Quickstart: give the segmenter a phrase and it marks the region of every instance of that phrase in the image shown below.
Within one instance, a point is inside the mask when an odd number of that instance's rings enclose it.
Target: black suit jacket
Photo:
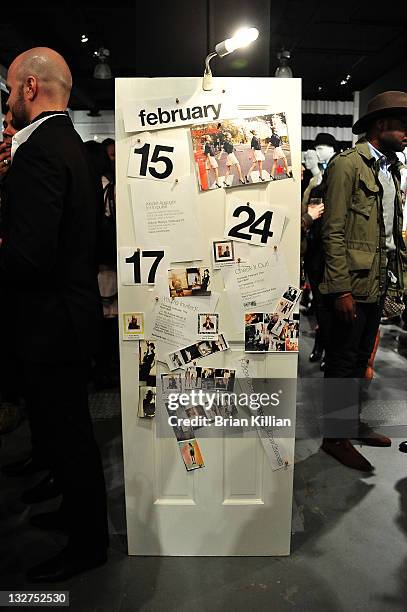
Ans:
[[[96,349],[101,316],[101,305],[97,281],[97,242],[103,195],[100,180],[96,178],[85,148],[68,115],[59,115],[45,120],[16,151],[5,183],[2,206],[3,218],[3,243],[0,249],[0,280],[2,292],[1,301],[6,310],[2,317],[2,323],[10,326],[17,354],[25,361],[39,363],[65,363],[89,359]]]

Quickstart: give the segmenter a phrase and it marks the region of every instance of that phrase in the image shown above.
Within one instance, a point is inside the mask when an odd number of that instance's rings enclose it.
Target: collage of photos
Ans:
[[[210,282],[210,273],[208,268],[200,268],[192,267],[190,268],[172,269],[168,271],[169,295],[174,298],[178,297],[205,296],[211,296],[211,291],[209,290]]]
[[[286,118],[285,112],[280,112],[261,116],[228,120],[191,126],[191,134],[196,170],[201,191],[240,186],[256,183],[263,183],[286,178],[292,178],[291,165],[291,155]]]
[[[232,369],[222,369],[206,368],[194,366],[188,366],[185,371],[185,390],[192,389],[209,389],[233,392],[235,379],[236,371]]]
[[[198,359],[220,352],[228,350],[229,346],[222,333],[220,334],[216,340],[202,340],[191,345],[168,354],[167,363],[171,371],[184,366]]]
[[[245,352],[272,352],[276,353],[289,352],[298,352],[299,328],[299,313],[294,313],[284,319],[279,317],[278,313],[249,313],[245,314]]]
[[[122,313],[123,321],[123,340],[138,340],[144,337],[144,313],[138,312],[131,313]]]
[[[155,343],[149,340],[140,340],[139,345],[139,393],[138,416],[141,418],[151,418],[155,416],[156,398],[156,354]]]

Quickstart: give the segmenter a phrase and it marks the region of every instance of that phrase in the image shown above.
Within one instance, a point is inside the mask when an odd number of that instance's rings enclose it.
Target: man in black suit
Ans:
[[[34,439],[39,444],[61,486],[63,498],[59,512],[40,516],[37,523],[45,527],[64,526],[68,534],[68,545],[58,556],[28,571],[28,579],[38,582],[58,581],[105,562],[108,543],[105,484],[100,455],[95,441],[88,407],[87,378],[90,359],[95,350],[101,313],[97,279],[97,235],[100,206],[101,188],[94,175],[82,142],[66,112],[72,83],[70,71],[64,59],[52,49],[36,48],[19,55],[12,63],[7,74],[8,102],[15,128],[20,130],[13,139],[11,167],[5,184],[3,207],[3,240],[0,250],[0,280],[8,310],[7,320],[3,322],[15,331],[15,342],[21,361],[26,397]]]

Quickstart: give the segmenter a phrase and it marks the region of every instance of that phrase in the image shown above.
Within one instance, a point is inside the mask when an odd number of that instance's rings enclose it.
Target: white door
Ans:
[[[205,462],[205,468],[187,472],[182,461],[175,438],[157,437],[155,421],[137,418],[138,392],[138,348],[136,342],[121,342],[121,384],[126,503],[129,555],[289,555],[290,543],[294,439],[284,440],[289,467],[273,471],[258,436],[240,439],[223,437],[202,439],[196,434]],[[285,253],[288,270],[287,283],[298,286],[299,268],[300,175],[300,150],[301,92],[299,79],[226,79],[215,79],[215,89],[233,89],[235,102],[247,103],[247,95],[256,104],[286,113],[290,140],[294,180],[277,181],[264,189],[271,201],[282,201],[290,211],[288,225],[279,248]],[[123,105],[136,99],[177,98],[200,90],[201,78],[168,79],[116,79],[116,134],[118,246],[137,246],[137,229],[133,223],[127,167],[131,134],[124,132]],[[292,378],[295,385],[297,354],[252,355],[244,353],[240,335],[227,330],[225,334],[230,345],[230,350],[199,360],[202,366],[232,368],[237,358],[247,357],[255,377]],[[206,241],[209,260],[210,240],[221,238],[224,222],[224,192],[220,190],[213,194],[203,193],[200,228]],[[120,312],[143,311],[149,316],[155,294],[153,289],[118,284]],[[225,322],[233,319],[220,275],[213,275],[214,288],[221,293],[218,311]],[[288,417],[295,417],[295,404],[293,400]],[[164,363],[159,363],[159,371],[168,371]]]

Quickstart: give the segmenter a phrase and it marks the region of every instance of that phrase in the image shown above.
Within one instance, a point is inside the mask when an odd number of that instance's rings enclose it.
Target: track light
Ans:
[[[108,63],[107,64],[107,59],[110,55],[110,51],[104,47],[100,47],[99,50],[94,52],[94,57],[98,59],[98,62],[95,67],[94,72],[94,78],[99,79],[103,79],[103,80],[112,78],[112,74],[111,69]]]
[[[209,91],[213,89],[212,74],[210,67],[210,62],[212,58],[216,56],[223,57],[236,50],[236,49],[245,47],[258,38],[259,32],[257,28],[241,28],[234,34],[232,38],[227,39],[219,43],[215,47],[215,51],[208,55],[205,60],[205,69],[203,79],[203,88],[205,91]]]
[[[82,34],[81,39],[81,43],[85,43],[88,42],[89,39],[88,38],[86,35],[87,34]]]
[[[277,58],[281,64],[277,68],[275,72],[275,77],[280,78],[293,78],[293,73],[291,69],[288,64],[289,59],[290,61],[291,54],[289,50],[282,49],[282,51],[277,53]]]

